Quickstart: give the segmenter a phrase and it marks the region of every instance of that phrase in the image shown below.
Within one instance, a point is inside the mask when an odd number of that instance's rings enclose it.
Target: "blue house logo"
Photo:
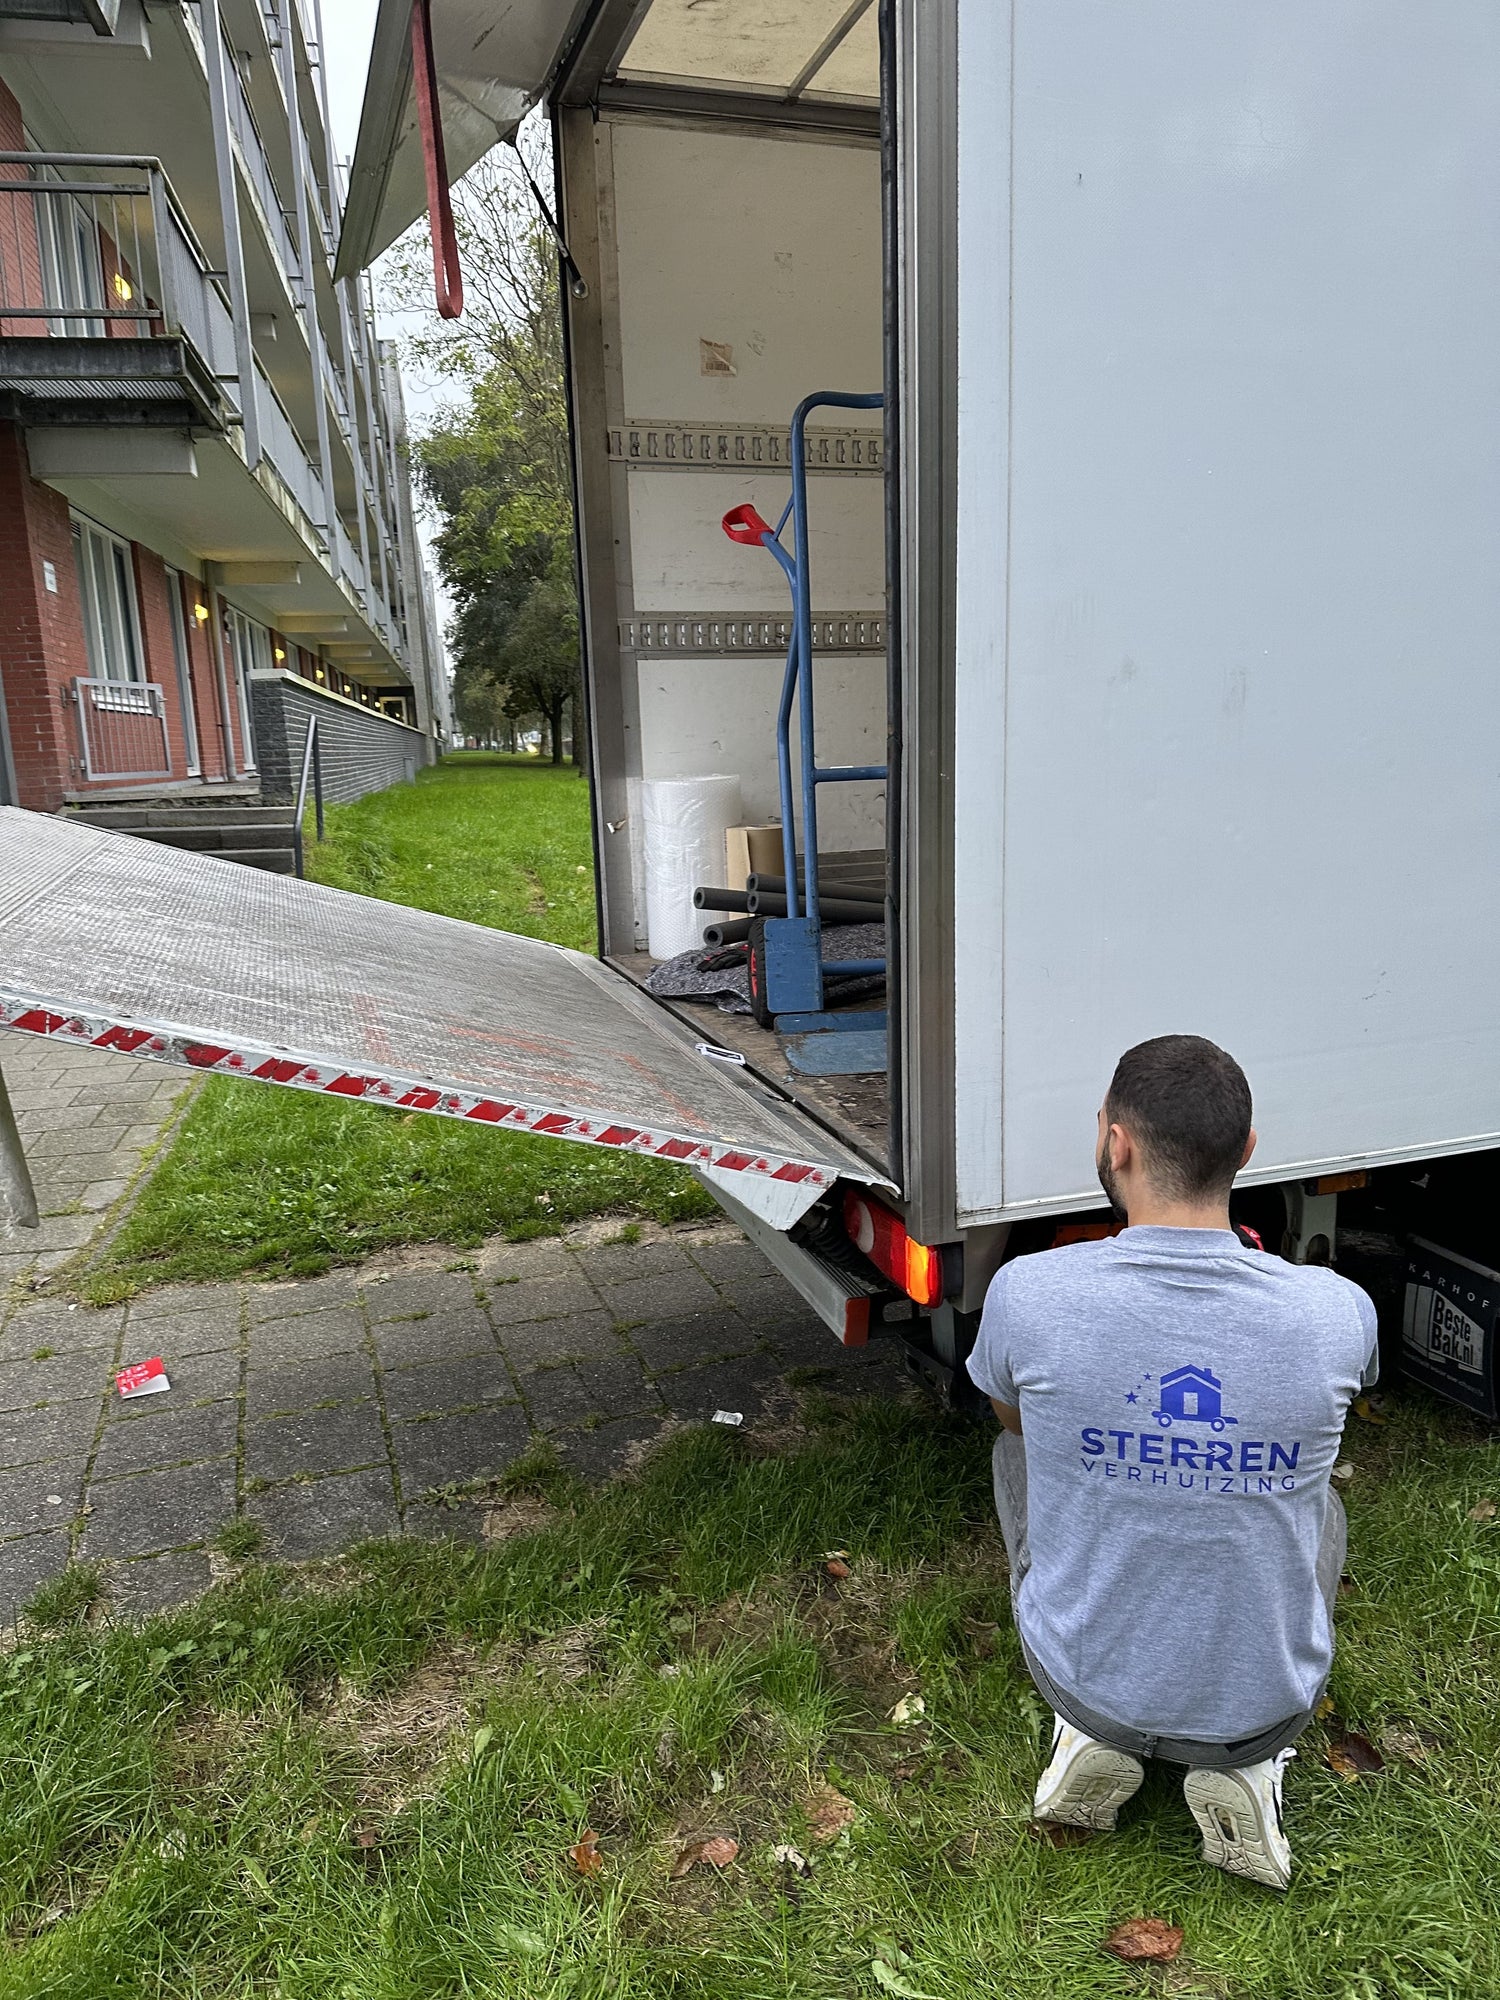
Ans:
[[[1222,1410],[1222,1382],[1208,1369],[1195,1366],[1183,1366],[1164,1374],[1158,1383],[1159,1404],[1152,1414],[1164,1429],[1175,1421],[1205,1424],[1217,1433],[1238,1422],[1237,1418],[1225,1415]]]

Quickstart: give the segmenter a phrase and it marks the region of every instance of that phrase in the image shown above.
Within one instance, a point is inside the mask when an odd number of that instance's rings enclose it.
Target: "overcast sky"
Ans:
[[[328,89],[336,149],[341,159],[348,160],[352,155],[358,128],[371,40],[377,11],[377,0],[321,0],[324,38],[328,54]]]

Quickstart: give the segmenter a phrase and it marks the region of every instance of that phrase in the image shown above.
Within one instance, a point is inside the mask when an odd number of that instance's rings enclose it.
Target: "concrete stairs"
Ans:
[[[101,802],[67,807],[65,814],[70,820],[273,872],[291,874],[295,872],[293,807],[260,803],[242,798],[232,801],[211,799],[165,802],[158,799],[128,803]]]

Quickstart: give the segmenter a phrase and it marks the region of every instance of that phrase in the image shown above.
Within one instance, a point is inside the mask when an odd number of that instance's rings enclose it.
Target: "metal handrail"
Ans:
[[[296,800],[293,831],[296,876],[304,878],[303,822],[310,776],[313,784],[317,842],[322,843],[325,837],[324,802],[316,716],[310,716],[305,737],[300,779]]]

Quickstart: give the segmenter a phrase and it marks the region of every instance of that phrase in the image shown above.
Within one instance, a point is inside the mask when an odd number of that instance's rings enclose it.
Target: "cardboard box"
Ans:
[[[749,873],[783,873],[782,829],[779,825],[730,827],[726,833],[726,868],[725,887],[742,891]]]

